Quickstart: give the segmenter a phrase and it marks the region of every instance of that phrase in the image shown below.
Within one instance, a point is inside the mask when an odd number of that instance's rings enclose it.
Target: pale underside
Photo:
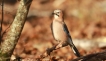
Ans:
[[[64,22],[53,21],[53,31],[54,37],[58,42],[62,42],[67,41],[67,37],[65,36],[67,36],[63,29],[63,25],[61,24]],[[55,23],[54,24],[54,22],[55,22]]]

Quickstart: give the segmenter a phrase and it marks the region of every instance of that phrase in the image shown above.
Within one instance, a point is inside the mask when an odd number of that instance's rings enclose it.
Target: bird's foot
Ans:
[[[56,47],[56,49],[58,49],[62,47],[62,43],[59,43]]]

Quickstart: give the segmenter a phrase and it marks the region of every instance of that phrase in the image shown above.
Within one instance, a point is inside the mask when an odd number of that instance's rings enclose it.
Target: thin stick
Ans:
[[[2,17],[1,24],[0,35],[2,35],[2,25],[4,18],[4,10],[3,12],[4,8],[3,9],[4,5],[4,0],[2,0]]]
[[[63,43],[61,47],[57,48],[56,48],[58,44],[52,47],[47,49],[44,54],[40,55],[40,58],[44,58],[48,56],[49,54],[50,56],[50,53],[54,50],[56,50],[63,47],[67,46],[69,44],[66,42],[64,43]]]
[[[0,33],[0,45],[2,41],[2,25],[4,18],[4,10],[3,12],[4,8],[3,9],[4,5],[4,0],[2,0],[1,7],[2,5],[2,13],[1,17],[2,15],[1,19],[2,18],[1,22],[0,26],[1,24]]]

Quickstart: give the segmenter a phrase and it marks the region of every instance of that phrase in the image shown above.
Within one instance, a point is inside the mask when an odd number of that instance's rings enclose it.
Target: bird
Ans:
[[[67,42],[68,44],[72,49],[74,53],[77,57],[80,57],[80,54],[78,50],[73,43],[72,40],[71,36],[68,30],[67,26],[64,21],[63,15],[63,11],[59,9],[55,9],[57,10],[54,10],[53,15],[53,20],[51,24],[51,28],[52,34],[55,40],[59,43],[57,47],[55,48],[58,48],[62,46],[62,43]]]

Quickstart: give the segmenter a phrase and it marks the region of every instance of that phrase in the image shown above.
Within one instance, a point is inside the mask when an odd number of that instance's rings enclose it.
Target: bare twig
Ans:
[[[63,43],[61,47],[57,48],[56,48],[58,44],[52,47],[47,49],[44,54],[41,55],[40,58],[44,58],[48,56],[49,54],[50,56],[50,53],[54,50],[56,50],[63,47],[67,46],[69,44],[66,42],[64,43]]]
[[[2,18],[1,16],[2,19],[0,25],[0,44],[1,46],[2,38],[2,25],[4,18],[4,8],[3,10],[4,4],[4,0],[2,0],[1,7],[2,5]]]
[[[1,3],[2,7],[2,15],[1,26],[0,33],[0,37],[2,34],[2,25],[4,18],[4,8],[3,10],[4,4],[4,0],[2,0],[2,5]]]

